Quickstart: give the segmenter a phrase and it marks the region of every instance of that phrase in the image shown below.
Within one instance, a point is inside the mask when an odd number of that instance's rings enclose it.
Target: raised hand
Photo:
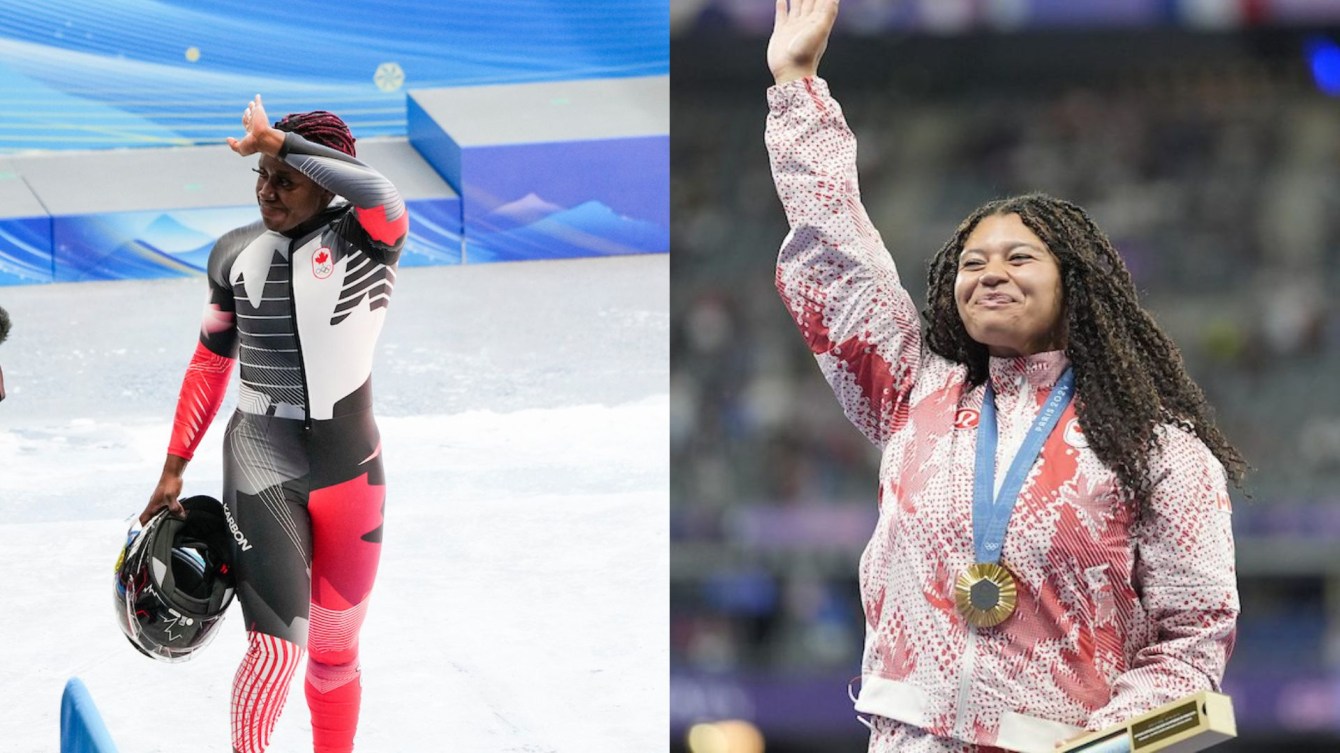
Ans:
[[[275,156],[283,143],[283,135],[271,127],[262,103],[261,96],[257,94],[244,111],[242,117],[242,124],[246,132],[243,138],[239,140],[232,137],[227,138],[228,145],[241,156],[248,156],[259,152]]]
[[[816,75],[819,62],[826,48],[838,11],[839,0],[788,0],[777,0],[774,27],[767,50],[767,62],[777,84]]]

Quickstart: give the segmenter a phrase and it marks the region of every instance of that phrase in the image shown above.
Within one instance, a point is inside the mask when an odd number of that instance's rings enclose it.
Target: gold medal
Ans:
[[[1013,612],[1017,603],[1016,585],[1012,574],[1002,566],[994,563],[975,563],[964,570],[958,577],[955,584],[955,602],[958,610],[968,623],[979,628],[992,627],[1006,620]]]

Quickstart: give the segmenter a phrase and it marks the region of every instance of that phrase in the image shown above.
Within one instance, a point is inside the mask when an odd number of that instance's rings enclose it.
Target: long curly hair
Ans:
[[[1239,488],[1247,469],[1244,459],[1216,427],[1204,394],[1186,372],[1179,350],[1139,304],[1131,276],[1111,242],[1080,206],[1044,194],[1034,193],[988,202],[968,216],[930,262],[925,316],[928,347],[942,356],[967,366],[969,384],[983,384],[989,375],[988,348],[970,338],[957,310],[954,292],[959,257],[969,234],[986,216],[1017,214],[1025,225],[1044,242],[1058,262],[1062,284],[1067,354],[1075,374],[1077,415],[1089,445],[1135,499],[1144,499],[1150,490],[1149,459],[1158,442],[1156,426],[1175,423],[1196,435],[1222,464],[1229,479]]]

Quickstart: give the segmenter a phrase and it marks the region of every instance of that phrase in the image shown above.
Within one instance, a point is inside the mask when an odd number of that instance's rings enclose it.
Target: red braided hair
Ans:
[[[356,156],[355,139],[348,127],[342,119],[332,113],[322,110],[310,111],[312,112],[290,114],[281,120],[274,123],[275,128],[282,131],[297,133],[308,140],[340,151],[352,156]]]

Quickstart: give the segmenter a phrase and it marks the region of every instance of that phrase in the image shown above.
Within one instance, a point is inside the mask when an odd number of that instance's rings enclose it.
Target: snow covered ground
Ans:
[[[668,727],[668,388],[669,258],[660,256],[402,269],[373,374],[389,483],[382,568],[362,637],[364,701],[359,751],[596,752],[663,751]],[[245,643],[236,603],[217,640],[186,664],[160,664],[138,655],[116,628],[112,608],[112,569],[130,516],[141,510],[161,467],[180,377],[194,347],[205,284],[193,279],[0,288],[0,302],[12,315],[15,329],[0,351],[8,397],[0,405],[0,634],[0,750],[22,753],[59,750],[59,693],[71,675],[85,681],[122,753],[228,750],[228,688]],[[185,493],[219,494],[221,422],[235,403],[235,387],[187,474]],[[273,737],[272,751],[311,750],[300,672]]]

